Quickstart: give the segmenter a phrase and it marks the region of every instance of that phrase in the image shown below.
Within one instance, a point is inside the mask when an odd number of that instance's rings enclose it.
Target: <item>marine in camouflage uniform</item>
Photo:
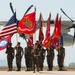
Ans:
[[[12,64],[14,57],[14,50],[12,46],[12,43],[9,43],[5,53],[7,54],[7,56],[8,68],[9,70],[7,71],[12,71],[12,70],[13,66],[12,68],[13,62]]]
[[[25,57],[25,61],[27,69],[26,71],[31,71],[32,69],[32,60],[31,56],[32,58],[31,54],[32,46],[31,48],[29,42],[27,42],[27,47],[25,47],[24,55]]]
[[[15,51],[16,49],[16,60],[17,70],[15,71],[20,71],[21,69],[21,61],[23,54],[23,49],[20,45],[20,42],[17,43],[17,46],[14,47]]]
[[[61,43],[60,44],[57,49],[58,53],[57,58],[59,69],[59,71],[65,71],[67,69],[64,69],[64,63],[65,53],[65,49]]]
[[[50,47],[46,49],[47,53],[47,61],[48,67],[48,71],[52,71],[53,66],[54,54],[54,49]]]
[[[42,43],[40,42],[39,46],[38,44],[39,54],[40,52],[39,61],[39,70],[42,71],[43,71],[43,65],[45,57],[46,53],[45,55],[46,50],[42,47]]]
[[[31,53],[32,55],[32,61],[33,71],[35,74],[35,69],[37,68],[38,73],[39,71],[39,60],[40,52],[39,54],[38,44],[36,42]],[[36,65],[36,68],[35,67]]]

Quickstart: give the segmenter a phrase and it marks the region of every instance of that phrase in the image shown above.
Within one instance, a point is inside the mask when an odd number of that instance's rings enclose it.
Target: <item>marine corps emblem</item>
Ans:
[[[32,26],[32,22],[28,19],[30,18],[25,18],[22,22],[27,28],[31,28]]]

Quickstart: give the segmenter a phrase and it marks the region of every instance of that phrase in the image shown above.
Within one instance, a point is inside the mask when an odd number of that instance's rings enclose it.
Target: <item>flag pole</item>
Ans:
[[[16,33],[16,41],[18,44],[18,33]],[[18,25],[18,20],[16,18],[16,22]],[[16,9],[15,10],[16,12]]]
[[[11,1],[10,3],[10,7],[13,14],[14,14],[14,12],[13,7]]]
[[[61,40],[60,42],[61,38],[61,37],[60,35],[58,43],[59,45],[59,55],[60,53],[60,46]],[[61,19],[61,15],[59,19],[58,21],[62,20]],[[60,32],[62,36],[61,30]]]
[[[33,44],[35,44],[36,43],[36,32],[33,34]],[[36,14],[36,7],[34,9]],[[36,22],[35,22],[35,25],[36,25]],[[35,28],[35,31],[36,31],[36,28]],[[35,18],[36,19],[36,17]],[[35,26],[36,27],[36,26]]]
[[[13,14],[15,13],[13,9],[12,3],[10,1],[10,7]],[[18,42],[18,34],[16,32],[16,42]],[[16,9],[15,10],[16,12]],[[18,23],[18,20],[17,21]]]
[[[33,6],[32,4],[26,11],[24,15],[24,17]]]
[[[18,44],[18,34],[16,32],[16,41]]]
[[[32,4],[26,11],[24,15],[24,17],[33,6]],[[26,36],[23,32],[22,34],[19,35],[24,38],[27,44]]]

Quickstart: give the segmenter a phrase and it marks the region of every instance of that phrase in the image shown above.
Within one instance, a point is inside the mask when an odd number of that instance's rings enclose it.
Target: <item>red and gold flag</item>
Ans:
[[[50,33],[50,22],[51,14],[50,14],[48,19],[47,22],[47,28],[46,33],[46,37],[43,43],[43,45],[46,49],[47,48],[51,46],[51,42]]]
[[[40,16],[39,20],[40,18],[39,23],[40,27],[39,32],[39,41],[41,41],[42,42],[44,38],[44,36],[42,28],[42,24],[41,15],[43,14],[40,14]]]
[[[43,45],[46,49],[47,48],[51,46],[51,41],[50,36],[46,36],[45,41],[44,39]]]
[[[36,24],[35,19],[35,12],[33,12],[31,13],[26,15],[19,21],[18,26],[18,33],[31,34],[35,33],[35,22]]]
[[[32,48],[33,45],[33,35],[29,35],[28,40],[29,43]]]
[[[58,19],[58,14],[57,14],[55,23],[55,27],[54,32],[52,36],[52,42],[56,45],[58,42],[59,44],[59,39],[61,36],[61,16],[59,20]]]

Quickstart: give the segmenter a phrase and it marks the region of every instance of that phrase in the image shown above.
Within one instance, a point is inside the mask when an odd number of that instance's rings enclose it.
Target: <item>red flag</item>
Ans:
[[[7,36],[5,36],[0,39],[0,50],[2,50],[6,48],[7,48],[9,42],[10,44],[11,40],[11,36],[9,35]]]
[[[52,38],[57,37],[59,36],[57,36],[58,34],[58,14],[57,14],[55,22],[55,28],[53,33]]]
[[[35,12],[33,12],[31,13],[26,15],[19,21],[18,26],[18,33],[31,34],[35,33]]]
[[[50,36],[46,36],[45,41],[44,39],[43,45],[46,49],[47,48],[51,46],[51,41]]]
[[[50,21],[51,15],[50,13],[48,20],[47,21],[47,25],[46,36],[48,36],[49,35],[50,37]]]
[[[42,31],[42,26],[39,31],[39,41],[41,41],[42,42],[44,38],[44,35]]]
[[[42,14],[40,14],[40,18],[39,22],[40,26],[39,33],[39,41],[41,41],[42,42],[44,38],[44,36],[42,28],[42,22],[41,18]]]
[[[58,43],[58,41],[61,36],[61,16],[59,20],[58,19],[58,14],[57,14],[55,23],[55,27],[54,32],[52,36],[52,41],[56,46]]]
[[[50,23],[51,13],[47,21],[47,26],[48,24],[46,32],[46,37],[43,44],[44,47],[47,48],[51,46],[51,42],[50,33]]]
[[[33,46],[33,35],[29,35],[28,41],[31,47]]]

